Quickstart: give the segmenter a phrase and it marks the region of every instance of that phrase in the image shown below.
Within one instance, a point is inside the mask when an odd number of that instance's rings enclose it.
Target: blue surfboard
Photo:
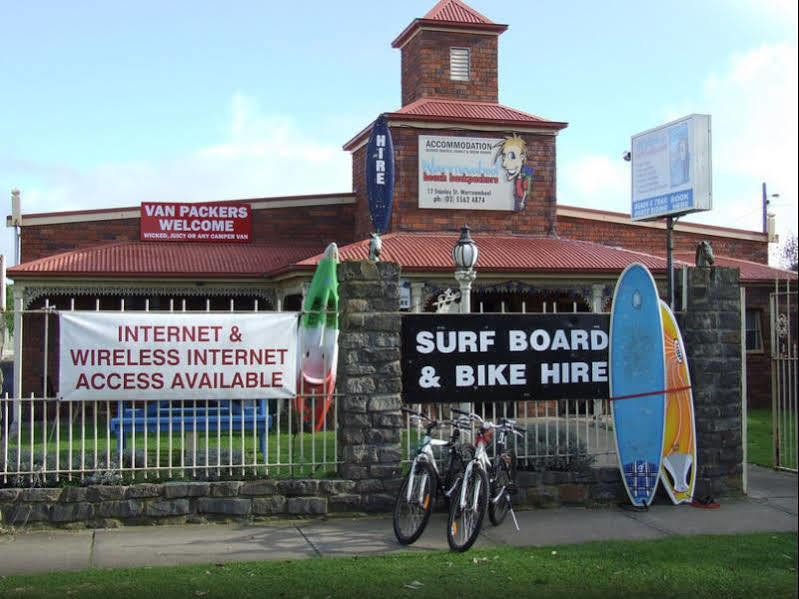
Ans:
[[[650,505],[658,483],[661,466],[666,404],[664,392],[666,386],[663,338],[660,302],[654,279],[648,269],[640,263],[633,263],[622,272],[615,289],[611,312],[609,346],[609,369],[611,404],[618,459],[623,481],[630,500],[636,506]]]

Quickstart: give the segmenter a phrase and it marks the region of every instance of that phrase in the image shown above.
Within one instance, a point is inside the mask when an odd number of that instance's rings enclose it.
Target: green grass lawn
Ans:
[[[88,571],[0,577],[0,595],[7,597],[145,597],[282,597],[382,597],[532,597],[654,597],[673,598],[797,597],[797,534],[768,533],[728,536],[671,537],[652,541],[603,542],[541,548],[499,548],[456,554],[447,552],[415,553],[375,557],[331,558],[158,568]]]
[[[747,427],[747,449],[748,453],[747,462],[771,468],[774,466],[773,449],[772,422],[772,411],[768,408],[749,408],[748,412]]]

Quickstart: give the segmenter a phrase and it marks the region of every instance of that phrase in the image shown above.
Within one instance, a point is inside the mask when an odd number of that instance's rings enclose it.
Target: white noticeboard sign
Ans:
[[[419,135],[418,140],[419,167],[418,172],[418,208],[443,209],[495,210],[509,211],[523,209],[524,202],[514,204],[514,184],[518,178],[520,188],[525,176],[532,179],[532,169],[526,165],[526,149],[514,152],[515,162],[512,166],[503,155],[503,146],[507,139],[496,138]]]
[[[712,209],[711,126],[711,116],[695,114],[631,137],[631,153],[632,157],[631,182],[632,196],[631,217],[633,221],[646,220],[666,216],[673,216]]]
[[[60,313],[59,398],[63,400],[214,399],[246,399],[291,398],[296,392],[297,335],[298,314],[294,312],[271,314],[221,313],[81,312]]]

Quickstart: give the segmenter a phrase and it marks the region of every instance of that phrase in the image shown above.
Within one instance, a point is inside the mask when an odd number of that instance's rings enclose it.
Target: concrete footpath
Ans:
[[[445,532],[446,515],[434,514],[423,536],[411,547],[400,546],[395,540],[390,516],[281,521],[252,524],[221,524],[135,527],[78,531],[15,531],[11,534],[0,534],[0,575],[84,569],[212,563],[237,561],[280,560],[359,555],[379,555],[393,552],[448,549]],[[645,512],[635,512],[615,507],[594,509],[568,508],[519,511],[517,516],[521,530],[516,532],[510,517],[496,529],[487,520],[475,547],[484,548],[501,545],[540,546],[607,540],[655,539],[671,535],[728,534],[759,532],[797,532],[797,475],[749,466],[749,494],[744,498],[721,500],[719,509],[700,509],[689,506],[655,505]]]

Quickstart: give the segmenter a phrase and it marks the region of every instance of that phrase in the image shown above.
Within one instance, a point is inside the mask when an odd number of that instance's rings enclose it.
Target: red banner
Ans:
[[[227,203],[167,203],[143,202],[141,206],[140,219],[140,241],[168,241],[224,243],[248,243],[252,241],[251,207],[247,204]]]

